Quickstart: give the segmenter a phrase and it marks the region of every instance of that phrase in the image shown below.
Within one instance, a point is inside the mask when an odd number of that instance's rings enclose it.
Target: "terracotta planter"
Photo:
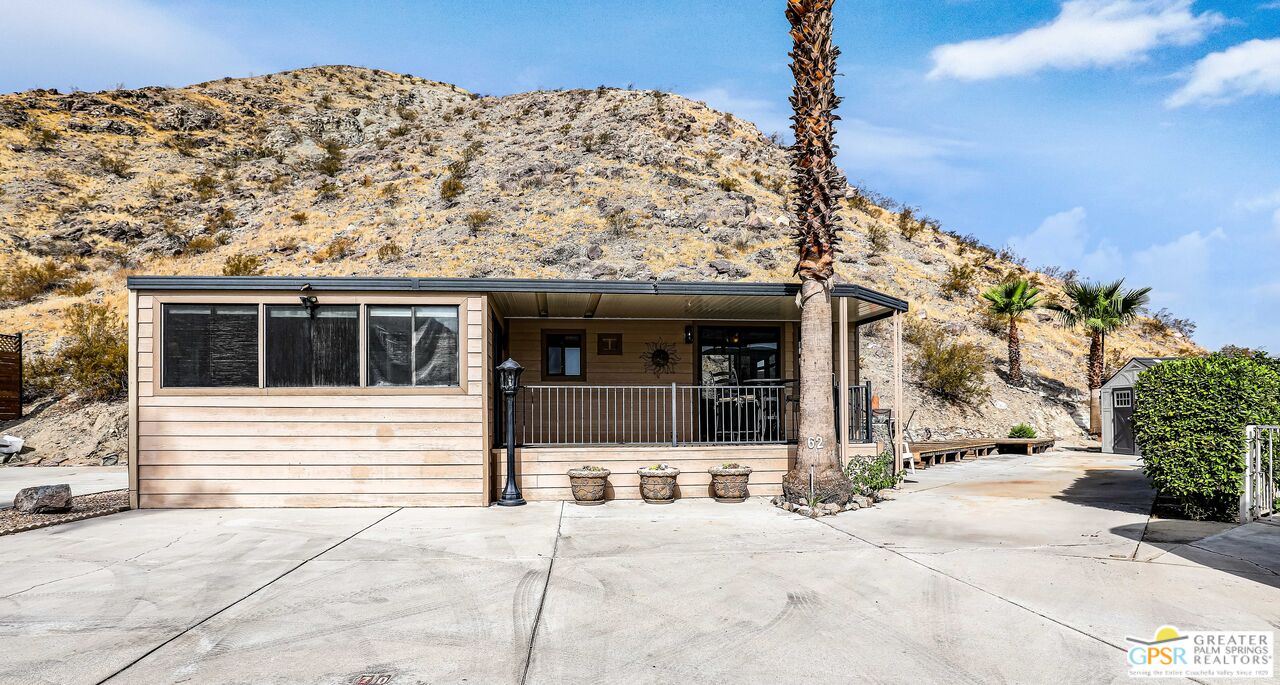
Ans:
[[[611,472],[606,469],[590,469],[581,468],[568,470],[572,493],[577,504],[586,506],[603,504],[605,500],[607,480]]]
[[[645,502],[653,504],[664,504],[671,503],[675,498],[676,479],[680,471],[675,468],[668,467],[664,469],[657,469],[641,468],[636,471],[640,476],[641,495]]]
[[[731,503],[737,503],[745,501],[749,497],[748,484],[749,476],[752,471],[750,467],[714,467],[707,469],[712,477],[713,498],[718,502]]]

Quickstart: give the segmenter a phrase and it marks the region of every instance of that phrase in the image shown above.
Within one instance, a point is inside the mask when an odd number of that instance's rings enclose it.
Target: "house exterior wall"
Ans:
[[[491,365],[487,346],[488,306],[485,296],[453,293],[323,293],[322,304],[455,304],[459,305],[460,388],[163,388],[160,383],[161,305],[165,303],[213,304],[224,303],[298,304],[297,295],[274,292],[138,292],[130,292],[130,484],[136,507],[144,508],[488,505],[490,500],[488,392]]]

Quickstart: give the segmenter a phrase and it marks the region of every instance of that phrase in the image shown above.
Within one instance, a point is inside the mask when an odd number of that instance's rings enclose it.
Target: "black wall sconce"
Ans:
[[[691,324],[684,327],[684,339],[685,343],[689,344],[693,342],[694,338],[694,328]]]

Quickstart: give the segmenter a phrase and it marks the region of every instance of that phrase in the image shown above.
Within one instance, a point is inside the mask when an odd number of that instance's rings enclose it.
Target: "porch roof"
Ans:
[[[389,291],[489,293],[506,316],[560,318],[666,318],[768,320],[799,320],[799,310],[795,302],[800,283],[763,283],[720,281],[685,282],[669,281],[613,281],[548,279],[341,277],[195,276],[130,276],[126,286],[132,290],[165,291],[312,291],[316,292]],[[850,321],[863,323],[908,310],[908,302],[855,284],[840,283],[833,286],[833,297],[851,299]]]

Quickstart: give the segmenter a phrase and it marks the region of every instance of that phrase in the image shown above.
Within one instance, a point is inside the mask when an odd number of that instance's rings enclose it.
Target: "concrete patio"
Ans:
[[[1273,629],[1280,624],[1280,530],[1269,524],[1199,527],[1148,521],[1152,495],[1133,461],[1111,455],[1056,452],[1033,457],[1001,456],[923,471],[890,503],[831,519],[805,520],[756,500],[735,506],[688,500],[664,508],[625,501],[592,508],[546,503],[511,509],[143,510],[0,538],[0,644],[0,680],[33,683],[161,682],[352,683],[363,675],[391,675],[391,682],[845,682],[862,677],[888,682],[1101,682],[1126,680],[1125,636],[1147,637],[1163,623],[1191,629]],[[1161,534],[1142,541],[1147,528],[1159,524]]]

